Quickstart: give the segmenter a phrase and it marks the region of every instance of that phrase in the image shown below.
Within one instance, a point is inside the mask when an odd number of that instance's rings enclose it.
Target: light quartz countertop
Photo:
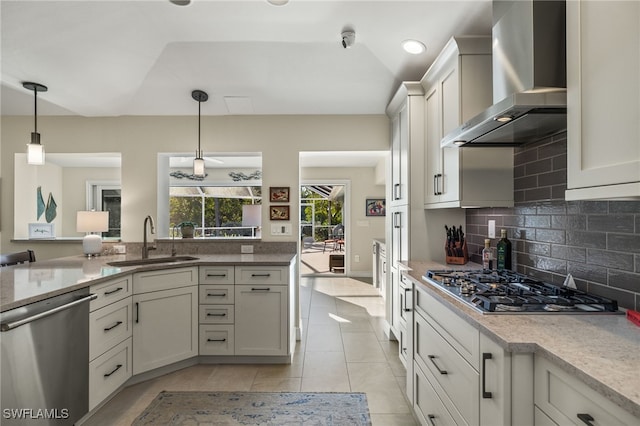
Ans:
[[[497,315],[482,314],[451,296],[443,290],[428,283],[423,277],[428,269],[481,269],[480,265],[468,264],[463,266],[447,265],[426,261],[403,261],[404,271],[416,284],[439,300],[462,318],[498,343],[506,350],[512,352],[528,352],[545,357],[607,398],[635,416],[640,418],[640,328],[627,319],[625,315],[607,314],[506,314]]]
[[[16,308],[48,298],[89,286],[123,275],[135,272],[192,266],[225,265],[287,266],[296,257],[294,253],[288,254],[222,254],[194,255],[197,259],[193,260],[122,267],[110,266],[109,262],[140,259],[140,255],[118,255],[94,257],[89,259],[80,255],[54,259],[19,265],[0,268],[0,312]],[[149,256],[152,258],[165,256]]]

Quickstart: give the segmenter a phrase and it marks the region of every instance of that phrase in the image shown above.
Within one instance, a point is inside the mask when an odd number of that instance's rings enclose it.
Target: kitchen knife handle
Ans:
[[[436,356],[432,355],[428,355],[428,357],[432,363],[436,368],[441,375],[445,375],[449,373],[445,370],[443,370],[436,364],[435,360]]]
[[[595,420],[594,419],[592,416],[586,413],[578,413],[577,415],[578,419],[579,419],[587,425],[590,426],[596,426],[591,422]]]
[[[492,392],[490,392],[486,391],[486,378],[487,374],[486,369],[486,361],[492,359],[492,354],[490,353],[482,353],[482,398],[485,399],[491,399],[492,397]]]

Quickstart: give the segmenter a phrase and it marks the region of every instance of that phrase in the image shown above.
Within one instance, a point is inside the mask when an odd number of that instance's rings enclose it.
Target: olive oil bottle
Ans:
[[[497,244],[497,270],[511,270],[512,266],[512,249],[511,243],[507,238],[507,232],[504,228],[501,231],[501,238]]]

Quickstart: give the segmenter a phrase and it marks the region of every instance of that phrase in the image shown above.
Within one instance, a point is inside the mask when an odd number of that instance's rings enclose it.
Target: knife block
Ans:
[[[462,256],[451,256],[447,254],[447,246],[445,242],[445,253],[446,263],[449,264],[463,265],[467,263],[469,259],[468,254],[466,239],[461,246],[459,242],[455,242],[455,249],[462,249]]]

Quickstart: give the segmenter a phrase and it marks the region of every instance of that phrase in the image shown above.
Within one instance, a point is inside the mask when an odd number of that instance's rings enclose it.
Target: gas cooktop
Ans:
[[[532,314],[553,313],[569,313],[574,314],[581,313],[620,313],[616,301],[568,287],[550,284],[522,274],[511,271],[479,270],[460,271],[446,270],[430,270],[422,277],[430,283],[446,291],[468,305],[483,313],[491,314],[506,313],[528,313]]]

